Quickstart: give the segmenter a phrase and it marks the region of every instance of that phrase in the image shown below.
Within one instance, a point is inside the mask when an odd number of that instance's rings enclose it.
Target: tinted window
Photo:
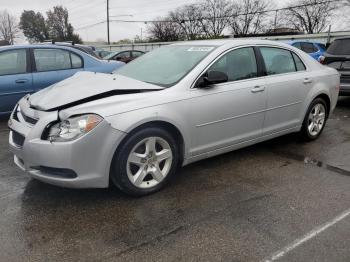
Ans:
[[[228,75],[228,80],[233,81],[247,79],[257,77],[257,65],[255,55],[253,48],[243,48],[234,50],[226,54],[213,64],[209,70],[221,71]]]
[[[318,49],[311,43],[301,43],[301,48],[304,52],[309,53],[313,53],[318,51]]]
[[[37,72],[57,70],[68,69],[72,68],[71,67],[70,54],[68,51],[66,51],[58,49],[35,49],[34,52],[35,61],[36,65]]]
[[[338,39],[340,40],[335,40],[329,47],[327,50],[328,53],[336,55],[349,55],[350,53],[350,39]]]
[[[294,43],[293,46],[299,49],[301,49],[301,45],[298,41],[298,43]]]
[[[129,58],[130,56],[130,52],[121,52],[123,53],[119,53],[116,57],[117,58]]]
[[[295,63],[295,64],[297,71],[305,71],[306,69],[305,65],[304,64],[301,60],[296,54],[292,53]]]
[[[18,74],[25,73],[26,73],[27,66],[26,55],[26,51],[25,49],[22,49],[18,50],[14,50],[2,52],[0,54],[0,75]]]
[[[268,75],[280,74],[292,72],[295,72],[296,70],[293,58],[291,52],[287,50],[277,48],[263,47],[261,48],[260,48],[265,64],[266,69]]]
[[[72,53],[71,52],[71,56],[72,68],[81,68],[83,65],[82,59],[77,55]]]
[[[140,56],[144,54],[141,52],[136,51],[132,51],[132,56],[135,57],[135,58]]]

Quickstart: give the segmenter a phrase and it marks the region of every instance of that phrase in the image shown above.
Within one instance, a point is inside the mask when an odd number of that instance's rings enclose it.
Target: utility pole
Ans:
[[[109,21],[110,23],[109,18],[109,0],[105,0],[107,1],[107,41],[109,46],[110,44],[110,36]]]

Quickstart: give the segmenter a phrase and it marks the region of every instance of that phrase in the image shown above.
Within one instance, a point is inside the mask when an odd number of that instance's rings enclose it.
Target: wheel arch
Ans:
[[[326,103],[327,109],[327,117],[329,116],[331,108],[331,101],[329,96],[325,93],[322,93],[318,95],[311,101],[313,101],[318,98],[319,98],[323,99]]]
[[[122,145],[126,142],[129,137],[140,130],[147,128],[153,127],[160,128],[167,131],[173,136],[176,141],[179,148],[180,156],[180,163],[178,164],[182,165],[183,162],[185,157],[186,152],[185,147],[185,139],[182,132],[180,130],[177,126],[172,123],[168,121],[162,120],[151,120],[146,122],[140,123],[134,126],[130,127],[130,130],[127,130],[127,134],[121,141],[117,147],[114,154],[115,155],[118,153]]]

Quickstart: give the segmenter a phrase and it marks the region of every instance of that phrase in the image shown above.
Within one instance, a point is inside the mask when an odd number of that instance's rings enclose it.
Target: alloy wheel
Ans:
[[[150,188],[155,186],[162,182],[169,172],[171,168],[173,160],[173,155],[172,150],[168,142],[162,138],[158,137],[148,137],[136,144],[130,152],[127,161],[127,175],[131,183],[135,186],[139,188]]]
[[[317,136],[321,131],[325,123],[326,117],[326,110],[324,105],[320,103],[316,103],[310,112],[308,119],[308,130],[311,136]]]

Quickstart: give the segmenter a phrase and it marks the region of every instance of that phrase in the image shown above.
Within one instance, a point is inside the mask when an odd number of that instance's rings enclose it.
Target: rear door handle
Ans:
[[[308,78],[305,78],[303,82],[305,84],[307,84],[312,83],[312,79]]]
[[[252,93],[262,92],[266,89],[265,88],[264,86],[256,86],[252,89],[251,90]]]
[[[26,79],[18,79],[14,82],[20,84],[28,82],[28,80]]]

